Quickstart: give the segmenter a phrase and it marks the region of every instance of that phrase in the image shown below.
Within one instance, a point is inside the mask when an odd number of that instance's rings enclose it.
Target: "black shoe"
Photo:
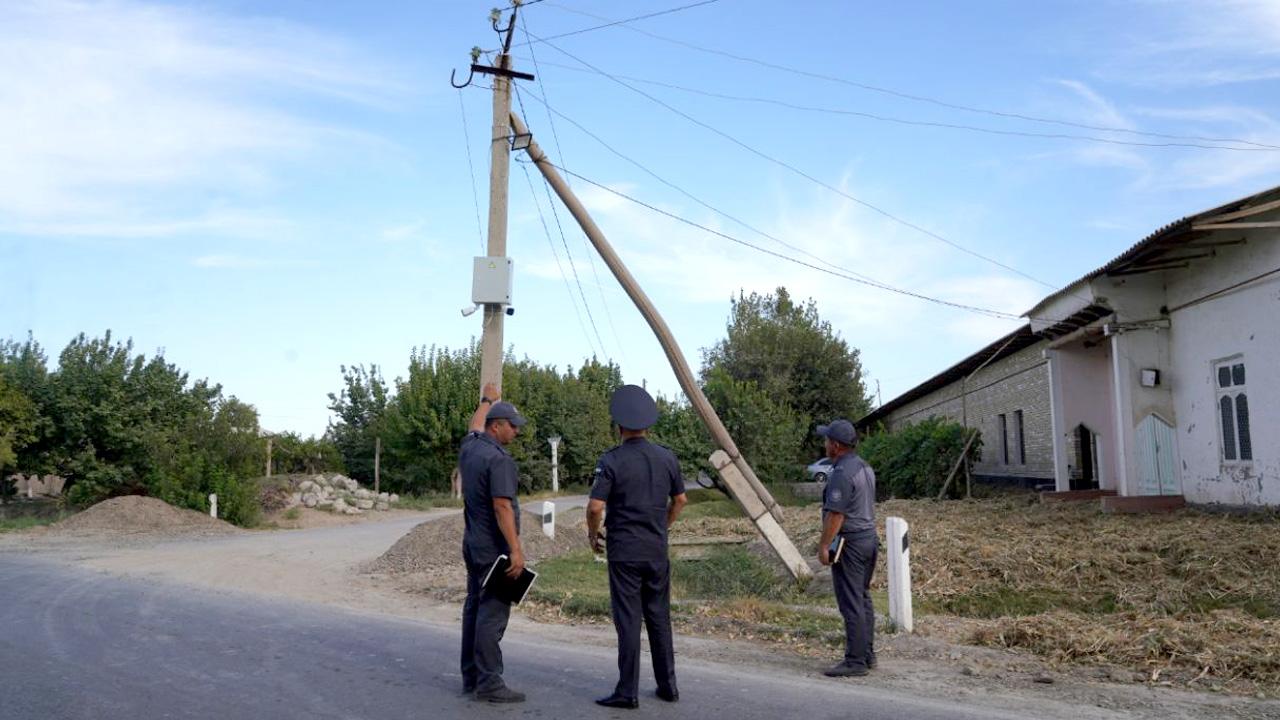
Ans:
[[[615,693],[607,697],[596,699],[595,703],[599,705],[612,708],[627,709],[637,709],[639,705],[637,698],[627,698]]]
[[[869,659],[867,663],[868,669],[874,669],[878,665],[878,661],[876,655],[872,654]]]
[[[474,685],[464,685],[460,696],[468,696],[474,694],[476,689]]]
[[[524,702],[526,698],[524,693],[514,691],[507,687],[503,686],[493,690],[481,691],[477,691],[475,695],[476,701],[483,701],[493,703],[515,703]]]
[[[655,695],[662,700],[669,702],[677,702],[679,699],[679,695],[678,691],[670,689],[665,689],[660,687],[656,690]]]
[[[859,665],[850,665],[842,662],[824,671],[824,675],[831,677],[860,677],[868,674],[868,670],[865,666]]]

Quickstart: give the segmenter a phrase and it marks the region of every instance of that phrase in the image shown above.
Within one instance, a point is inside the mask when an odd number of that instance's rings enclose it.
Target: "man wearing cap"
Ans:
[[[519,577],[525,563],[519,536],[518,475],[514,460],[504,447],[514,439],[525,420],[511,403],[499,401],[499,390],[492,384],[486,384],[479,404],[470,421],[469,432],[462,441],[459,462],[464,503],[464,523],[463,556],[467,570],[467,594],[463,610],[461,669],[465,694],[474,692],[477,700],[499,703],[523,702],[526,696],[507,687],[502,678],[503,662],[500,644],[509,619],[510,604],[482,589],[481,582],[500,554],[508,555],[510,560],[509,577]]]
[[[874,520],[875,474],[871,467],[856,454],[857,434],[852,424],[843,418],[817,428],[817,433],[825,438],[825,455],[834,461],[823,495],[823,530],[818,549],[818,558],[822,565],[832,565],[832,578],[838,607],[845,623],[846,643],[843,661],[825,671],[826,675],[834,677],[863,676],[875,665],[874,638],[875,615],[869,591],[870,580],[875,566],[879,541]],[[838,560],[833,565],[829,550],[837,535],[845,540],[845,544]]]
[[[600,552],[600,524],[607,506],[604,523],[607,534],[608,568],[612,614],[618,637],[619,679],[612,694],[595,702],[606,707],[637,709],[641,621],[647,627],[653,667],[657,683],[656,697],[672,703],[678,700],[669,607],[670,599],[670,570],[667,548],[667,531],[687,502],[678,460],[671,450],[648,441],[647,431],[658,419],[658,409],[653,399],[641,386],[627,385],[616,390],[610,401],[610,415],[619,429],[621,444],[602,455],[596,469],[587,512],[588,538],[593,549]]]

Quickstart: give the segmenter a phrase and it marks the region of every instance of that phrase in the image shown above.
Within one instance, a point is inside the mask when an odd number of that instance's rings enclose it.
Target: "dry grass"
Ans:
[[[1168,515],[1104,516],[1095,504],[1040,504],[1031,496],[1016,495],[974,501],[888,501],[877,506],[879,519],[897,515],[910,522],[913,587],[919,629],[960,642],[1031,651],[1053,662],[1124,666],[1157,681],[1208,683],[1240,690],[1280,690],[1280,527],[1275,515],[1236,516],[1188,510]],[[819,529],[816,508],[785,508],[787,530],[807,557],[815,547]],[[726,534],[747,529],[745,521],[702,518],[678,532]],[[882,556],[873,585],[883,587],[886,580]]]

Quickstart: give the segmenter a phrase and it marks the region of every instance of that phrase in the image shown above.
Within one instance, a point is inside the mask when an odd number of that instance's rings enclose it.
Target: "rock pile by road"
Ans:
[[[317,474],[298,483],[290,504],[331,511],[337,514],[358,515],[368,510],[385,511],[400,500],[398,495],[384,492],[378,493],[363,487],[355,480],[339,474]]]
[[[229,535],[243,532],[231,524],[196,511],[174,507],[156,498],[137,496],[128,496],[108,499],[50,526],[47,534],[54,536],[118,535]]]

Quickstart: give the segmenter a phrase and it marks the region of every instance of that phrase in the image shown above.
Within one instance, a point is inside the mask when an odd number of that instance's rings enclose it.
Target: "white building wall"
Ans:
[[[1187,271],[1169,275],[1167,290],[1168,307],[1172,310],[1170,386],[1176,407],[1183,492],[1189,502],[1240,505],[1280,505],[1280,273],[1237,290],[1179,310],[1182,305],[1280,267],[1280,232],[1254,230],[1245,245],[1218,249],[1217,256]],[[1214,370],[1215,362],[1240,354],[1246,366],[1250,426],[1254,459],[1251,464],[1232,464],[1223,462]]]
[[[1116,489],[1115,434],[1112,418],[1115,402],[1112,387],[1112,370],[1110,344],[1107,340],[1086,348],[1082,340],[1055,349],[1053,359],[1055,378],[1060,378],[1062,408],[1055,440],[1062,443],[1061,472],[1057,482],[1059,491],[1069,489],[1068,466],[1076,463],[1076,458],[1064,449],[1072,445],[1071,437],[1078,425],[1083,424],[1097,434],[1100,453],[1099,470],[1099,486],[1103,489]]]

